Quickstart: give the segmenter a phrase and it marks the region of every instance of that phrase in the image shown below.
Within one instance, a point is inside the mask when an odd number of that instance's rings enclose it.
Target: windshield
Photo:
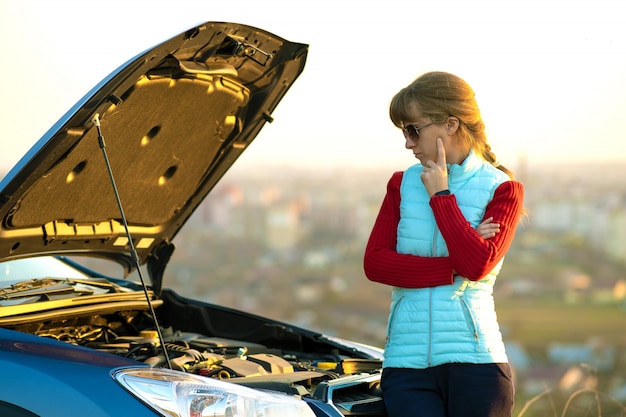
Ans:
[[[28,280],[43,278],[70,278],[85,279],[86,275],[53,257],[38,257],[34,258],[15,260],[0,263],[0,287],[4,287]]]

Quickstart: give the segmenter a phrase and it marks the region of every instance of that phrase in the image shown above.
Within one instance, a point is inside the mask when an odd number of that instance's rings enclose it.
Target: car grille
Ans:
[[[386,416],[385,412],[380,387],[380,374],[357,374],[322,382],[317,387],[313,396],[318,399],[326,403],[334,405],[344,416]]]

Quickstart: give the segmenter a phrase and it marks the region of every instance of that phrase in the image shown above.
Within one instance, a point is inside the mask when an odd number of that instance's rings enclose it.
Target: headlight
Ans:
[[[315,417],[314,413],[305,402],[294,397],[279,393],[273,394],[218,380],[166,369],[136,368],[123,368],[113,372],[112,377],[131,393],[163,416],[172,417],[205,417],[209,416],[222,417],[252,416],[265,417]]]

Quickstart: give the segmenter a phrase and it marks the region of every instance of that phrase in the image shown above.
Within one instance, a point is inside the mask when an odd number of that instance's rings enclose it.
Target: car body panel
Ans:
[[[111,369],[127,366],[137,366],[137,362],[94,350],[32,335],[0,328],[0,366],[3,381],[0,387],[0,400],[12,404],[39,416],[59,417],[85,415],[106,417],[112,415],[155,416],[155,412],[138,401],[110,378]]]

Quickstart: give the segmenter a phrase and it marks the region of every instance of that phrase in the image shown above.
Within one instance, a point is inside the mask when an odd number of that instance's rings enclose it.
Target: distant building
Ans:
[[[615,209],[609,214],[608,219],[609,225],[606,230],[605,249],[607,255],[612,260],[626,264],[626,208],[623,204],[621,207]]]
[[[302,206],[296,201],[288,201],[284,202],[274,203],[271,207],[267,209],[265,221],[266,225],[265,243],[273,250],[285,250],[296,247],[302,232]]]

